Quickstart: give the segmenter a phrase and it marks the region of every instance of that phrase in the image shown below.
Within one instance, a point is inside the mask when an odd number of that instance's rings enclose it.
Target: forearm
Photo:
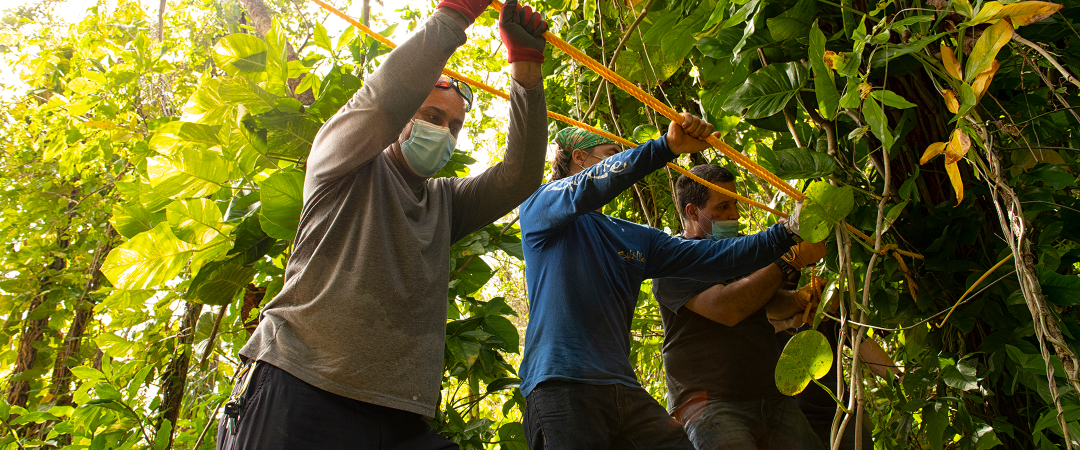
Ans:
[[[691,310],[719,323],[729,326],[734,326],[775,299],[782,281],[782,272],[774,265],[770,265],[744,278],[730,284],[716,286],[700,294],[688,301],[687,307]]]
[[[541,64],[536,62],[526,61],[517,61],[510,64],[510,70],[511,78],[527,89],[531,89],[540,83],[542,78]]]
[[[503,160],[477,176],[455,180],[455,188],[452,236],[455,240],[504,215],[531,195],[541,184],[547,140],[547,125],[545,100],[543,86],[539,83],[528,89],[512,81],[507,145]]]
[[[783,255],[789,248],[795,244],[783,225],[775,224],[766,230],[752,235],[715,241],[701,240],[686,240],[668,236],[661,231],[655,241],[652,251],[657,258],[652,258],[647,269],[647,277],[679,277],[708,282],[721,283],[728,280],[758,271],[769,266]]]

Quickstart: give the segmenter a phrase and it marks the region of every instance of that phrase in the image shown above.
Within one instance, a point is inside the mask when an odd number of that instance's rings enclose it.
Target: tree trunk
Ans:
[[[265,36],[268,31],[272,28],[273,18],[262,0],[239,0],[243,6],[248,15],[251,19],[251,23],[260,36]],[[309,89],[302,93],[295,93],[292,95],[304,105],[311,105],[314,101],[314,93]],[[299,57],[290,43],[286,42],[287,61],[298,61]],[[295,91],[304,76],[289,79],[288,84],[291,92]]]
[[[75,304],[77,309],[68,331],[65,336],[63,344],[55,360],[54,369],[52,377],[52,394],[58,398],[57,405],[70,405],[70,396],[67,395],[70,390],[71,373],[69,359],[78,355],[82,337],[92,317],[94,303],[89,299],[89,294],[97,289],[100,285],[102,274],[100,270],[105,258],[113,248],[114,240],[117,234],[111,225],[106,225],[107,229],[103,240],[96,250],[89,271],[91,275],[86,284],[82,294]]]
[[[27,311],[27,319],[20,334],[15,367],[11,374],[13,378],[26,371],[32,370],[39,350],[33,346],[35,342],[41,341],[49,321],[49,316],[31,319],[35,311],[42,307],[48,299],[48,292],[53,284],[52,273],[64,270],[67,265],[67,260],[56,255],[47,268],[46,274],[39,278],[39,294],[33,298]],[[12,380],[7,393],[6,400],[11,405],[26,407],[29,399],[30,381],[26,380]],[[57,248],[61,253],[70,245],[70,239],[67,234],[69,226],[65,225],[57,231]],[[77,203],[74,199],[79,198],[80,188],[72,188],[66,210],[69,224],[73,218]]]
[[[187,375],[190,364],[195,328],[204,304],[192,303],[187,303],[186,311],[179,330],[177,340],[176,353],[162,375],[162,402],[159,408],[159,418],[154,430],[159,430],[162,425],[162,420],[170,421],[168,448],[172,448],[173,438],[181,408],[187,380]]]

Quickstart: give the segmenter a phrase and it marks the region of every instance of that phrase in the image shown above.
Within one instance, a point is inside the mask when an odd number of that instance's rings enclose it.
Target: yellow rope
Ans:
[[[673,121],[683,121],[682,116],[650,95],[567,43],[550,32],[546,32],[544,36],[547,41],[604,77],[618,87],[629,93]],[[710,136],[708,142],[735,162],[795,199],[804,200],[804,194],[786,183],[778,177],[718,139]],[[722,194],[786,219],[790,215],[706,181],[670,161],[667,166],[696,181]],[[555,112],[547,111],[547,115],[553,119],[581,128],[605,137],[629,147],[634,147],[638,144],[600,129]],[[321,0],[311,0],[324,9],[341,18],[371,37],[392,48],[397,48],[396,44],[330,5]],[[450,69],[444,68],[443,73],[504,99],[510,99],[508,94],[478,81],[466,77]],[[846,222],[846,228],[867,242],[871,242],[869,237]],[[895,252],[911,257],[923,259],[921,255],[894,248]],[[493,0],[491,7],[497,10],[502,9],[502,3],[498,0]]]
[[[681,122],[683,118],[678,112],[664,104],[640,88],[628,81],[549,31],[545,32],[544,36],[548,42],[582,64],[588,67],[618,87],[641,101],[645,104],[673,121]],[[804,199],[804,194],[786,183],[778,177],[715,137],[710,136],[707,142],[752,173],[761,178],[796,200]],[[491,7],[498,10],[502,8],[502,3],[498,0],[493,0]]]

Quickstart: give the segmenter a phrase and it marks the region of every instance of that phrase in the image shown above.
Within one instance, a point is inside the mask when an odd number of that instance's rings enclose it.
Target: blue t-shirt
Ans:
[[[681,239],[667,235],[660,230],[604,215],[595,211],[648,174],[675,158],[663,137],[608,158],[578,174],[543,185],[519,208],[530,305],[523,360],[519,372],[522,393],[527,396],[538,383],[548,380],[571,381],[599,385],[639,386],[629,360],[631,320],[643,279],[672,276],[717,283],[753,272],[774,262],[795,244],[780,224],[758,234],[718,241]]]

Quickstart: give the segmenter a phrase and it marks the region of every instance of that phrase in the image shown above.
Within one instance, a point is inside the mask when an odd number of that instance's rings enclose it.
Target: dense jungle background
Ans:
[[[704,115],[725,134],[723,140],[807,193],[831,253],[811,275],[827,280],[826,300],[840,305],[835,314],[819,309],[813,321],[845,320],[839,349],[827,350],[844,376],[834,391],[854,393],[844,407],[868,411],[876,449],[1078,448],[1079,222],[1079,10],[1077,2],[931,0],[539,0],[528,3],[548,16],[553,32],[676,109]],[[239,350],[254,329],[260,307],[280,290],[297,225],[305,160],[317,130],[361,85],[390,50],[305,0],[172,0],[149,5],[126,0],[102,0],[69,21],[57,14],[64,4],[47,0],[4,11],[0,23],[0,59],[17,80],[4,82],[0,111],[0,387],[0,448],[212,448],[222,404],[232,385]],[[514,212],[452,247],[443,400],[435,425],[464,448],[524,449],[516,371],[528,312],[517,218]],[[658,136],[669,122],[550,45],[544,66],[548,108],[639,142]],[[502,155],[507,103],[483,92],[465,128],[473,147],[460,149],[441,176],[476,174]],[[606,213],[676,233],[683,229],[671,196],[675,172],[656,172],[604,208]],[[632,358],[643,386],[664,403],[661,320],[648,284],[642,287],[634,323]],[[448,67],[505,90],[508,82],[493,9],[481,17]],[[712,149],[677,161],[684,167],[712,161],[734,170],[743,194],[789,212],[793,201]],[[400,42],[435,9],[430,0],[371,15],[363,5],[357,18]],[[877,339],[903,370],[903,383],[881,379],[851,360],[859,341]],[[756,232],[777,220],[759,210],[743,209],[744,231]]]

